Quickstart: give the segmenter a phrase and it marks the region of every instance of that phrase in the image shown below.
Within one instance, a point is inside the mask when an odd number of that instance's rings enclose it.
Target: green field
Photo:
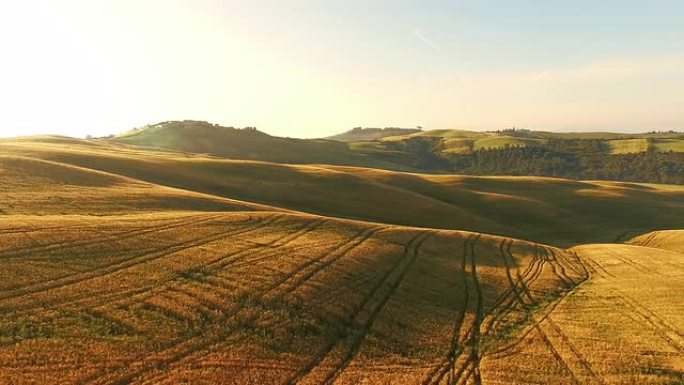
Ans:
[[[653,144],[655,148],[659,151],[665,152],[669,151],[678,152],[684,152],[684,141],[677,139],[656,139]]]
[[[649,143],[647,139],[643,138],[637,139],[624,139],[610,140],[606,142],[608,146],[610,154],[615,154],[638,153],[647,151],[649,147]]]

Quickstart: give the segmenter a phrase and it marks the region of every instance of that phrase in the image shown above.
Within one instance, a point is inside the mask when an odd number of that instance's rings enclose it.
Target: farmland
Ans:
[[[528,177],[441,175],[398,172],[367,168],[324,165],[294,165],[242,160],[231,160],[185,153],[155,151],[105,142],[57,138],[52,137],[0,141],[0,152],[6,155],[4,162],[10,157],[23,159],[3,168],[8,175],[3,180],[8,194],[14,194],[15,200],[0,201],[0,210],[6,213],[66,213],[127,212],[131,210],[169,210],[181,208],[180,200],[188,210],[217,210],[219,206],[269,206],[271,211],[286,209],[313,214],[400,225],[474,231],[507,236],[560,246],[582,243],[612,242],[627,234],[635,235],[655,230],[681,228],[684,215],[684,189],[678,186],[597,181],[578,181],[556,178]],[[71,170],[71,179],[64,181],[45,181],[45,163]],[[111,181],[89,186],[87,180],[105,178]],[[50,191],[34,186],[49,182]],[[33,195],[50,195],[41,199],[28,199]],[[33,179],[23,183],[18,176]],[[67,175],[62,172],[53,172],[49,175]],[[129,207],[114,208],[128,202]]]
[[[534,1],[33,0],[1,1],[0,124],[0,385],[684,385],[684,1]]]
[[[571,248],[587,266],[590,278],[558,302],[536,316],[517,338],[515,347],[482,361],[483,372],[492,374],[483,383],[501,384],[512,383],[644,384],[678,384],[684,379],[683,338],[684,323],[681,316],[684,312],[684,301],[674,293],[681,292],[684,281],[684,254],[661,249],[612,244],[591,244]]]
[[[455,129],[422,130],[391,127],[383,128],[358,128],[322,139],[297,139],[272,136],[253,127],[238,128],[221,126],[207,122],[186,120],[161,122],[100,140],[112,144],[128,144],[160,149],[206,154],[213,157],[295,164],[322,164],[342,166],[367,167],[396,171],[430,173],[450,173],[476,175],[540,176],[568,178],[578,180],[591,179],[676,184],[684,184],[684,134],[672,131],[628,134],[603,132],[562,133],[510,128],[496,131],[481,132]]]
[[[580,263],[570,252],[531,243],[473,233],[418,229],[268,212],[167,215],[133,215],[110,218],[30,217],[23,224],[2,220],[3,269],[0,328],[2,341],[0,378],[8,382],[110,383],[170,383],[202,381],[249,383],[354,383],[362,378],[419,382],[422,378],[436,383],[448,376],[479,378],[479,341],[503,341],[510,332],[507,325],[525,320],[530,310],[562,295],[587,277]],[[518,286],[528,288],[524,299],[518,298]],[[390,378],[381,368],[392,368]]]
[[[44,137],[0,141],[0,264],[0,384],[512,384],[677,384],[684,374],[684,303],[680,297],[684,264],[682,226],[684,191],[677,186],[523,177],[470,177],[454,175],[430,175],[328,165],[285,165],[134,147],[105,141]]]

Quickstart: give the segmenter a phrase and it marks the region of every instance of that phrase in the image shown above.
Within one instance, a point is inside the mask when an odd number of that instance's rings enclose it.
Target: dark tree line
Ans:
[[[500,149],[479,150],[467,155],[456,156],[451,159],[452,165],[451,171],[461,173],[481,175],[491,174],[504,175],[527,175],[560,177],[578,179],[596,179],[675,184],[684,184],[684,153],[647,151],[642,153],[620,154],[611,155],[604,152],[596,144],[586,143],[576,152],[562,151],[557,148],[521,147],[511,147]],[[599,141],[585,141],[599,143]]]
[[[651,145],[646,152],[627,154],[610,154],[604,141],[591,139],[551,139],[543,146],[515,147],[507,147],[496,149],[482,149],[466,154],[442,156],[443,143],[439,138],[415,137],[407,140],[387,143],[388,153],[375,155],[387,160],[431,172],[448,172],[478,175],[499,175],[544,176],[578,179],[595,179],[675,184],[684,184],[684,153],[655,151]]]

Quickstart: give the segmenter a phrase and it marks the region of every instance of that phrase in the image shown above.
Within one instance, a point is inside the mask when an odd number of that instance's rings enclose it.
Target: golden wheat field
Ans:
[[[479,232],[437,229],[315,215],[188,190],[88,168],[87,160],[78,166],[48,159],[43,153],[25,151],[0,155],[0,265],[0,384],[523,384],[682,384],[684,369],[684,325],[682,231],[660,231],[636,237],[627,244],[590,244],[564,248]],[[141,158],[146,150],[121,148]],[[149,152],[150,161],[171,156]],[[309,194],[305,184],[295,194]],[[595,199],[618,199],[610,195]]]
[[[0,385],[684,385],[684,0],[463,1],[213,0],[0,0]]]
[[[684,253],[684,230],[665,230],[661,231],[656,231],[638,236],[630,240],[628,243],[639,246],[643,246],[668,250]]]
[[[417,382],[439,383],[452,378],[478,382],[481,376],[480,361],[490,347],[505,345],[512,325],[526,321],[530,310],[562,295],[587,277],[580,263],[572,253],[531,243],[472,233],[405,228],[273,212],[243,212],[170,215],[152,214],[98,218],[66,217],[25,217],[23,222],[1,221],[2,259],[0,378],[5,383],[71,383],[94,384],[117,383],[298,383]],[[518,296],[525,287],[524,299]]]
[[[483,362],[484,372],[494,371],[486,383],[565,383],[588,384],[679,384],[684,380],[684,317],[684,301],[680,294],[684,288],[684,254],[671,251],[617,244],[596,244],[578,246],[571,249],[583,262],[588,270],[589,278],[558,301],[539,312],[516,338],[516,345],[511,351],[504,351]]]

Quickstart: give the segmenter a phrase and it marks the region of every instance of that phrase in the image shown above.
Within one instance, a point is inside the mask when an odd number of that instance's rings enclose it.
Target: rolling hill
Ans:
[[[408,135],[421,132],[423,130],[419,128],[414,129],[390,127],[382,128],[367,128],[357,127],[346,132],[328,137],[325,139],[347,142],[370,141],[397,136]]]
[[[117,141],[37,137],[0,140],[0,261],[0,384],[338,384],[672,384],[684,374],[684,302],[679,297],[684,271],[682,231],[661,231],[683,228],[684,187],[532,177],[483,177],[421,174],[324,164],[299,165],[243,160],[127,145]],[[655,230],[662,230],[634,238],[631,245],[600,243]]]
[[[443,130],[430,130],[381,138],[373,138],[386,142],[394,142],[406,140],[413,138],[438,138],[442,144],[441,150],[446,153],[452,152],[456,149],[460,152],[471,152],[483,149],[501,149],[507,147],[546,147],[554,141],[598,141],[602,151],[607,154],[635,153],[646,152],[651,148],[656,151],[672,151],[681,152],[680,144],[684,143],[684,133],[654,133],[630,134],[591,132],[583,133],[565,133],[509,129],[492,132],[481,132],[462,130]],[[461,141],[453,141],[457,138]]]
[[[266,208],[266,206],[148,183],[118,175],[40,159],[4,155],[0,155],[0,178],[2,182],[3,200],[0,204],[0,215],[113,215],[142,210],[153,212],[166,212],[170,210],[203,211],[249,211]]]
[[[681,291],[684,283],[684,254],[652,248],[613,244],[590,244],[570,248],[587,267],[590,277],[569,294],[535,316],[517,337],[514,347],[481,360],[482,371],[493,373],[488,377],[483,376],[483,383],[498,384],[525,383],[570,384],[678,384],[684,377],[684,305],[682,297],[671,293]]]
[[[323,163],[380,167],[400,170],[403,166],[368,157],[364,154],[350,151],[346,144],[331,140],[321,139],[301,139],[274,137],[250,127],[241,129],[216,125],[201,121],[185,121],[164,122],[130,131],[108,139],[116,142],[191,153],[202,153],[224,158],[267,161],[285,163]]]
[[[455,375],[466,381],[489,375],[478,364],[488,352],[508,346],[512,324],[525,323],[531,310],[569,291],[586,277],[575,256],[562,250],[521,241],[473,233],[399,227],[273,212],[213,213],[178,216],[159,215],[68,218],[50,215],[21,225],[0,219],[4,266],[0,302],[0,381],[13,383],[154,384],[187,382],[257,384],[355,383],[364,378],[373,382],[438,382]],[[519,303],[510,284],[519,275],[530,290]],[[50,229],[60,227],[58,236]]]
[[[494,132],[478,132],[459,130],[427,130],[390,128],[380,129],[356,129],[325,139],[298,139],[274,137],[250,127],[242,129],[221,126],[199,121],[171,121],[148,126],[105,139],[112,142],[176,151],[207,154],[216,157],[295,164],[328,164],[378,168],[397,171],[483,175],[549,176],[576,179],[596,179],[677,184],[684,184],[684,134],[671,133],[629,134],[599,133],[556,133],[513,129]]]
[[[152,151],[105,141],[69,140],[35,138],[31,140],[0,140],[0,151],[8,155],[34,158],[122,176],[139,181],[193,192],[315,214],[401,225],[475,231],[516,237],[561,246],[591,242],[611,242],[628,232],[642,233],[654,230],[681,228],[684,215],[684,189],[676,186],[654,185],[528,177],[484,177],[406,173],[365,168],[322,165],[291,165],[263,162],[230,160],[180,153]],[[0,210],[12,212],[10,208],[0,202]]]
[[[656,231],[640,235],[628,241],[627,243],[635,245],[661,249],[684,253],[684,230],[678,229],[680,230],[666,230]]]

